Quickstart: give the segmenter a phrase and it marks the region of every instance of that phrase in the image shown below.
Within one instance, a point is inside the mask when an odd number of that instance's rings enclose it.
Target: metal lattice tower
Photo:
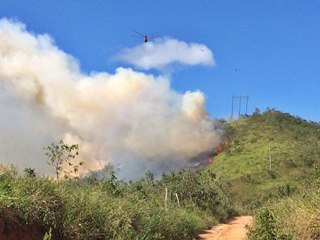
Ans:
[[[249,96],[232,96],[231,116],[230,119],[232,120],[234,116],[234,107],[235,103],[234,101],[238,99],[239,102],[238,107],[238,117],[242,116],[243,114],[241,112],[242,103],[242,99],[245,99],[246,100],[245,109],[245,116],[249,115],[248,114],[248,108]]]

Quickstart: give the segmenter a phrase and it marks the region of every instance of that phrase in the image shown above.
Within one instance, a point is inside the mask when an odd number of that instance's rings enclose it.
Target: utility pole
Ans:
[[[239,114],[238,114],[240,118],[241,114],[241,102],[242,98],[243,97],[239,96]]]
[[[233,96],[233,101],[235,99],[239,99],[238,112],[238,117],[240,117],[241,113],[241,98],[243,97],[239,96]],[[233,107],[233,104],[232,105]],[[233,114],[233,111],[232,112]]]
[[[271,172],[272,168],[272,163],[271,148],[271,138],[268,139],[269,143],[269,152],[268,150],[269,154],[269,169]]]
[[[247,112],[248,106],[249,96],[246,96],[246,116],[248,116]]]
[[[231,121],[233,119],[233,115],[234,103],[234,96],[232,96],[232,106],[231,117]]]

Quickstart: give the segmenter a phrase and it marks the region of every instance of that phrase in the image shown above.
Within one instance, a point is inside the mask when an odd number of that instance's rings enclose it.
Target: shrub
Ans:
[[[252,227],[250,227],[247,235],[247,239],[250,240],[275,240],[279,239],[278,236],[277,222],[273,212],[270,209],[266,208],[261,208],[263,209],[259,210],[254,219],[254,223]]]

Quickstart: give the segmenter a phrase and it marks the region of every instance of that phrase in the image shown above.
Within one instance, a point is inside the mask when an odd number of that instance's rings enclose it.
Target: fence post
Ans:
[[[177,201],[179,207],[180,207],[180,203],[179,198],[177,193],[175,193],[175,194]]]
[[[167,205],[168,195],[168,190],[169,189],[165,188],[165,209],[167,209]]]

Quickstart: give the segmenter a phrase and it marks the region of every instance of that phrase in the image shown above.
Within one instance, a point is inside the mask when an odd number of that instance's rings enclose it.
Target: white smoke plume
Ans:
[[[209,151],[219,144],[221,132],[215,129],[215,125],[206,112],[204,94],[198,91],[180,94],[171,89],[169,80],[163,77],[157,77],[119,67],[114,74],[103,72],[99,73],[85,74],[80,71],[77,61],[56,47],[49,35],[36,35],[28,32],[23,24],[6,19],[0,19],[0,162],[6,164],[11,163],[19,168],[33,167],[42,174],[48,174],[50,167],[46,163],[43,147],[47,146],[62,139],[69,144],[79,144],[80,159],[85,162],[83,172],[97,170],[109,163],[120,169],[123,177],[130,178],[141,175],[147,170],[158,172],[170,170],[187,166],[190,159],[204,152]]]
[[[169,65],[178,63],[184,65],[215,65],[215,61],[213,55],[211,51],[206,45],[197,43],[187,43],[176,39],[168,38],[158,38],[153,41],[141,44],[132,48],[128,48],[121,51],[115,58],[115,59],[124,61],[135,66],[143,69],[148,70],[153,68],[162,70]]]

